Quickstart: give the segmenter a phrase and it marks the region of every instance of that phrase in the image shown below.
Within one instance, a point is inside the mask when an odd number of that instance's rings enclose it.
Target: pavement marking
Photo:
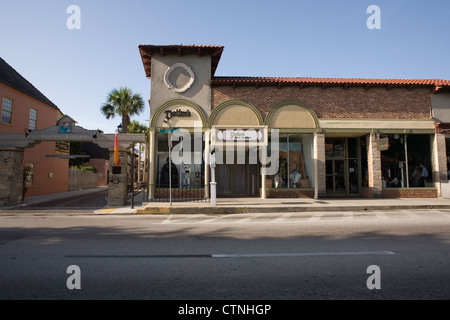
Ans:
[[[401,213],[403,213],[409,217],[415,219],[420,218],[424,218],[424,216],[416,213],[412,211],[408,210],[401,210]]]
[[[343,219],[344,220],[354,220],[354,217],[353,212],[344,212]]]
[[[95,213],[98,214],[108,214],[114,211],[115,210],[117,209],[114,208],[111,208],[107,209],[101,209],[96,211]]]
[[[296,213],[292,212],[290,213],[285,213],[280,217],[276,218],[271,222],[282,222],[284,221],[288,218],[294,215]]]
[[[294,253],[254,253],[232,254],[166,254],[144,255],[68,255],[64,258],[95,259],[99,258],[104,259],[119,259],[140,258],[144,259],[167,258],[268,258],[291,257],[307,257],[330,256],[342,256],[377,255],[394,255],[397,253],[390,251],[361,251],[359,252],[316,252]]]
[[[316,212],[318,213],[314,213],[312,217],[310,217],[307,221],[309,222],[320,221],[320,218],[325,214],[322,212]]]
[[[375,211],[376,217],[379,219],[389,219],[389,218],[386,214],[385,212],[379,211]]]
[[[303,257],[326,256],[345,256],[368,255],[394,255],[397,253],[390,251],[362,251],[360,252],[319,252],[297,253],[261,253],[233,254],[213,254],[212,257],[215,258],[261,258],[282,257]]]

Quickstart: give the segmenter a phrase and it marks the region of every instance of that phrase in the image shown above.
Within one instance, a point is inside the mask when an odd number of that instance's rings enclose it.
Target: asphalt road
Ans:
[[[322,213],[162,216],[103,216],[85,215],[75,216],[35,214],[29,211],[13,214],[0,214],[0,299],[78,299],[233,300],[366,299],[450,299],[450,212],[446,210],[421,210],[415,211]],[[68,289],[67,282],[69,278],[76,284],[79,278],[81,289]],[[369,289],[367,285],[369,278],[380,285],[381,289]],[[79,273],[67,273],[67,268],[74,265],[79,267]],[[378,274],[367,270],[372,266],[378,266]]]

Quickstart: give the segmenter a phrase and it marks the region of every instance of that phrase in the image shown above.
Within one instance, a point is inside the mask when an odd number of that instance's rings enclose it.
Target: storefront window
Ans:
[[[173,142],[172,149],[172,158],[169,164],[169,153],[168,134],[157,134],[157,149],[156,166],[157,170],[156,183],[157,188],[169,188],[169,166],[171,166],[170,171],[172,179],[171,184],[172,188],[203,188],[204,172],[204,162],[201,150],[195,150],[194,139],[193,135],[190,136],[190,142],[183,145],[183,137]],[[175,154],[176,150],[182,150],[182,152]],[[202,150],[204,150],[204,146],[202,144]]]
[[[429,173],[431,169],[431,144],[429,135],[415,135],[394,134],[385,136],[389,139],[389,149],[381,152],[382,178],[383,188],[411,188],[432,186],[432,179]]]
[[[293,135],[280,135],[279,142],[279,167],[278,171],[275,175],[267,177],[271,183],[268,188],[288,189],[309,188],[313,187],[313,158],[312,135]]]

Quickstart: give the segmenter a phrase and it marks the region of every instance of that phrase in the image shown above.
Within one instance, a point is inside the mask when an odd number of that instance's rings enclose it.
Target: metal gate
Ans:
[[[172,163],[171,171],[164,167],[157,174],[154,198],[149,200],[152,202],[207,202],[207,197],[205,196],[204,179],[204,170],[194,172],[181,165],[176,166],[176,165]],[[170,175],[171,179],[169,180]]]

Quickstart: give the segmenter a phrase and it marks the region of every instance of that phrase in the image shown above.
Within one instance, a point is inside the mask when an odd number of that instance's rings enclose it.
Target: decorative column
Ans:
[[[376,133],[373,132],[366,136],[367,145],[368,167],[368,171],[369,197],[376,198],[380,198],[382,195],[382,182],[381,159],[381,152],[378,150],[377,137]]]
[[[317,199],[326,195],[326,165],[325,142],[325,135],[322,133],[314,133],[314,181],[315,187],[314,198]]]
[[[447,170],[447,156],[446,147],[445,134],[440,133],[436,133],[432,142],[433,147],[432,158],[432,163],[433,181],[437,189],[438,193],[438,197],[448,197],[448,184],[449,182]]]
[[[211,148],[210,145],[210,140],[211,130],[206,130],[204,134],[205,143],[204,158],[205,167],[204,170],[204,195],[205,199],[210,199],[210,191],[209,193],[210,187],[210,157]]]
[[[127,150],[119,150],[119,165],[114,165],[114,150],[110,151],[110,169],[108,189],[108,206],[123,206],[127,204],[128,187],[127,158]]]
[[[23,202],[23,165],[24,149],[19,148],[0,149],[0,207],[14,206]]]
[[[155,146],[156,136],[155,129],[151,129],[149,132],[149,148],[148,152],[149,156],[148,163],[148,200],[153,200],[155,196],[155,181],[156,183],[155,172],[156,168],[155,167],[156,163],[155,158]]]

